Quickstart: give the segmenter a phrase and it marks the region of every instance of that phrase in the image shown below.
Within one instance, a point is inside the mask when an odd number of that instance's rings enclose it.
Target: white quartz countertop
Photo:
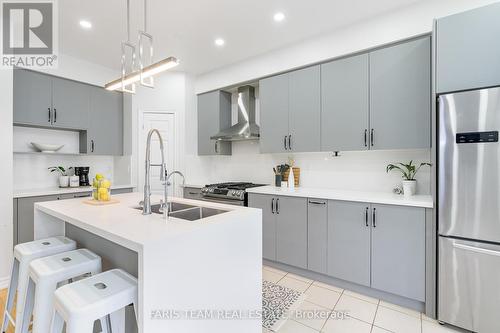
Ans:
[[[64,188],[55,187],[49,188],[22,189],[17,190],[15,189],[13,193],[13,197],[16,198],[32,197],[41,196],[52,195],[67,194],[78,193],[91,192],[93,187],[89,186],[88,187]],[[130,184],[125,184],[123,185],[112,185],[110,189],[123,189],[134,188],[137,186]]]
[[[311,198],[348,201],[395,205],[416,207],[429,208],[433,208],[434,205],[432,196],[428,195],[415,195],[408,198],[402,195],[398,195],[393,193],[381,192],[372,192],[345,190],[314,188],[307,188],[299,187],[292,189],[284,187],[265,186],[263,187],[259,187],[247,189],[247,193],[288,196]]]
[[[143,216],[142,210],[134,209],[143,198],[143,194],[138,192],[116,195],[112,196],[121,203],[98,206],[93,206],[82,203],[85,199],[80,198],[67,200],[36,203],[35,209],[65,222],[114,242],[132,250],[138,251],[148,244],[153,244],[166,241],[170,238],[179,236],[188,233],[202,230],[215,223],[227,223],[238,222],[239,218],[249,213],[256,214],[256,209],[252,208],[179,198],[169,198],[169,201],[184,203],[195,206],[208,207],[225,210],[228,212],[195,221],[190,221],[169,217],[168,221],[164,220],[162,215],[154,214]],[[162,196],[152,195],[152,204],[159,203]]]

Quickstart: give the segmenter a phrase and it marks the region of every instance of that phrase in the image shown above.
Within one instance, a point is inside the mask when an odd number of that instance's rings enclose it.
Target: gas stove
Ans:
[[[242,202],[246,204],[248,196],[246,189],[255,187],[266,186],[262,184],[257,184],[245,182],[228,182],[224,183],[210,184],[201,189],[202,194],[204,198],[217,198],[225,200],[230,200]]]

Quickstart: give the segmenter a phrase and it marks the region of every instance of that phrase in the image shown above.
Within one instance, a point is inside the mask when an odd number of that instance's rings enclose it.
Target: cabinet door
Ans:
[[[51,119],[52,115],[51,111],[52,103],[52,78],[46,75],[22,69],[15,69],[13,72],[13,81],[14,85],[13,92],[13,110],[14,108],[13,120],[15,124],[24,124],[40,126],[51,126]]]
[[[288,145],[286,141],[289,134],[289,74],[284,74],[260,80],[259,85],[260,113],[260,149],[261,153],[275,153],[286,152]]]
[[[311,152],[320,151],[320,141],[321,137],[320,132],[321,123],[320,88],[320,66],[316,66],[307,68],[289,73],[289,120],[290,150],[296,152]]]
[[[38,202],[43,202],[50,201],[59,200],[59,196],[55,195],[56,196],[45,196],[39,197],[19,198],[18,201],[18,244],[29,242],[34,240],[34,204]]]
[[[210,137],[218,133],[221,129],[225,129],[231,127],[231,94],[220,91],[216,91],[198,95],[198,155],[231,155],[231,142],[223,142],[212,140]]]
[[[370,87],[371,91],[370,124],[373,135],[372,149],[392,149],[429,148],[431,136],[430,126],[431,122],[431,45],[430,38],[426,37],[375,51],[370,54]]]
[[[371,205],[374,212],[374,218],[372,232],[372,270],[371,279],[373,288],[420,301],[425,301],[425,208],[378,205]]]
[[[90,123],[87,134],[87,151],[89,154],[104,155],[123,155],[123,95],[119,92],[111,92],[99,87],[90,87],[91,91],[91,100]]]
[[[328,248],[327,244],[328,240],[328,236],[327,232],[328,228],[328,208],[326,200],[314,199],[308,199],[308,215],[307,219],[308,229],[307,236],[308,234],[307,251],[308,255],[307,268],[312,271],[327,274],[327,254]]]
[[[81,83],[60,78],[53,77],[52,80],[53,92],[52,96],[53,116],[52,123],[54,127],[74,129],[87,129],[89,125],[90,95],[91,86]]]
[[[13,199],[13,246],[17,245],[18,243],[18,199]]]
[[[351,282],[366,286],[370,286],[370,241],[371,227],[367,219],[370,204],[363,203],[336,201],[328,201],[328,275]]]
[[[263,250],[263,258],[270,260],[276,260],[276,216],[274,206],[276,198],[267,195],[249,194],[249,207],[257,208],[262,209],[262,214]]]
[[[368,122],[369,118],[369,58],[367,54],[360,55],[335,61],[321,65],[321,96],[322,100],[321,117],[321,151],[341,151],[364,150],[368,149],[369,139],[369,126]]]
[[[488,87],[500,85],[500,44],[497,39],[500,34],[500,2],[491,5],[438,19],[436,25],[436,40],[437,44],[436,55],[436,68],[437,92],[441,93]]]
[[[283,263],[294,266],[307,269],[307,199],[303,198],[285,197],[276,197],[276,260]]]

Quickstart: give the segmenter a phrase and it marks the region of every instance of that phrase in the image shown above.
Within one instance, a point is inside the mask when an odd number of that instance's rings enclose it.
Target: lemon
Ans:
[[[104,179],[101,183],[101,187],[106,188],[104,189],[109,189],[111,187],[111,183],[110,181],[105,179],[105,181]]]
[[[95,177],[96,180],[99,181],[103,179],[104,177],[102,174],[98,173],[97,173]]]

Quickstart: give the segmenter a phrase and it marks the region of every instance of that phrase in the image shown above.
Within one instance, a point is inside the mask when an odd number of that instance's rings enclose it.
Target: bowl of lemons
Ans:
[[[100,201],[110,201],[111,197],[110,186],[111,188],[111,182],[107,179],[101,174],[98,173],[93,180],[93,200]]]

